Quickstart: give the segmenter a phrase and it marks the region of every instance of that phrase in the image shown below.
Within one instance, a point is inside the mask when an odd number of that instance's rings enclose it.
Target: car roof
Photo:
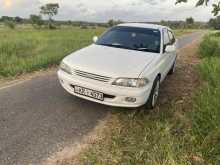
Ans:
[[[168,27],[164,26],[155,24],[143,23],[124,23],[116,25],[119,26],[134,27],[145,28],[156,29],[160,30],[164,28],[171,29]]]

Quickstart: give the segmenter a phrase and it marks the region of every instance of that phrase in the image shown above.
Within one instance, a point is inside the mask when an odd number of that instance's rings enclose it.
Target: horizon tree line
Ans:
[[[30,19],[24,19],[20,17],[19,16],[15,17],[2,16],[0,20],[4,22],[6,26],[7,26],[12,29],[14,29],[16,24],[22,23],[24,20],[24,22],[28,22],[32,24],[34,28],[41,28],[42,25],[46,25],[47,24],[48,29],[55,29],[56,27],[53,22],[58,22],[53,20],[53,17],[58,14],[59,8],[60,7],[58,3],[48,3],[40,7],[40,9],[39,14],[31,14],[29,18]],[[192,17],[186,18],[185,22],[183,21],[167,21],[161,20],[160,24],[176,28],[193,28],[206,27],[210,27],[216,29],[220,29],[220,16],[215,17],[217,18],[213,18],[208,21],[208,25],[204,27],[204,24],[196,22],[194,20]],[[123,22],[124,21],[111,19],[105,24],[99,24],[102,26],[107,27],[111,27]],[[209,0],[199,0],[195,6],[199,6],[205,4],[207,5],[207,2],[209,2]],[[220,7],[219,8],[215,6],[217,4],[213,4],[213,11],[212,11],[214,15],[217,15],[220,9]],[[62,23],[69,25],[76,25],[77,23],[69,20],[70,21],[58,21]],[[86,24],[86,23],[82,21],[78,21],[79,25],[84,28],[86,28],[89,23]],[[177,0],[176,3],[187,2],[187,0]],[[47,20],[43,20],[43,16],[47,16]],[[220,6],[220,2],[219,1],[219,6]]]

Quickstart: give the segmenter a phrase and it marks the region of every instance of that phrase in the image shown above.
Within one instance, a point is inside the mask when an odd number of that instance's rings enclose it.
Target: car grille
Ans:
[[[95,80],[103,82],[109,82],[111,78],[110,77],[102,76],[99,75],[86,72],[77,70],[74,70],[74,74],[78,76],[86,78]]]

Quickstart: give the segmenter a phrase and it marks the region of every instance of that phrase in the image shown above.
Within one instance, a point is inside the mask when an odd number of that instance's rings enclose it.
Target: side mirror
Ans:
[[[98,38],[99,37],[95,36],[94,35],[93,40],[94,43],[97,42]]]
[[[171,45],[167,45],[165,51],[166,52],[171,53],[169,52],[174,52],[175,50],[175,46]]]

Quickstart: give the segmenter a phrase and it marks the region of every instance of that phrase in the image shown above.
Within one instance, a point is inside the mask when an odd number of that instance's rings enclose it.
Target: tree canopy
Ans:
[[[40,14],[47,15],[49,19],[48,24],[50,29],[51,29],[53,28],[52,23],[52,17],[58,14],[59,4],[57,3],[49,3],[45,5],[40,7]]]
[[[48,16],[50,20],[53,16],[58,14],[59,4],[57,3],[49,3],[43,6],[41,6],[41,8],[39,9],[41,9],[40,13],[44,15],[48,15]]]
[[[189,24],[194,24],[194,19],[191,17],[187,18],[186,19],[186,23]]]
[[[30,20],[31,24],[35,27],[41,27],[39,26],[43,25],[43,21],[41,16],[40,15],[36,15],[32,14],[31,16],[30,14]]]
[[[208,23],[209,27],[213,28],[217,30],[220,30],[220,16],[215,17],[217,18],[211,19],[210,19]]]
[[[212,14],[213,12],[214,16],[217,16],[220,11],[220,1],[218,0],[217,1],[211,2],[213,7]],[[211,0],[197,0],[196,7],[203,5],[206,5],[206,7]],[[189,1],[187,0],[176,0],[176,4],[183,2],[185,2],[185,3]]]
[[[110,19],[107,24],[108,24],[109,27],[111,27],[119,24],[123,22],[120,20],[118,20]]]

